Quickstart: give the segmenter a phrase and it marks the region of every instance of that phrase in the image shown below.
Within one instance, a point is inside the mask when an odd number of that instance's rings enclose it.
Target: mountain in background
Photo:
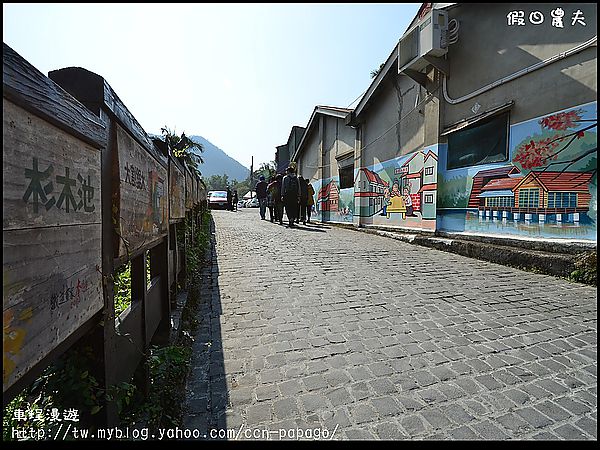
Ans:
[[[201,153],[193,149],[194,153],[199,154],[205,163],[199,165],[198,167],[204,179],[214,175],[220,175],[227,174],[230,181],[231,180],[243,181],[249,176],[250,170],[233,158],[228,155],[222,150],[203,137],[198,135],[187,135],[190,139],[201,144],[205,150]]]

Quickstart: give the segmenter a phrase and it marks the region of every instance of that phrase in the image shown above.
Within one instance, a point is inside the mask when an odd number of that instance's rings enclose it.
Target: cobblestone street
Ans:
[[[302,430],[318,430],[322,437],[337,439],[584,439],[597,439],[597,292],[595,288],[390,239],[323,224],[310,224],[293,229],[260,220],[258,208],[213,212],[216,242],[210,267],[203,272],[201,283],[202,299],[191,372],[188,380],[185,427],[203,430],[230,429],[237,433],[228,439],[277,439]]]

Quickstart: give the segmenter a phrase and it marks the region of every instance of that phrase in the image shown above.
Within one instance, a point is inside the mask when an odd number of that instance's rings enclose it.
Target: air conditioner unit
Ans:
[[[447,53],[447,44],[448,22],[447,12],[442,10],[432,10],[425,16],[421,22],[406,33],[400,40],[398,46],[398,73],[404,72],[406,69],[419,72],[432,62],[427,60],[431,57],[441,57]]]

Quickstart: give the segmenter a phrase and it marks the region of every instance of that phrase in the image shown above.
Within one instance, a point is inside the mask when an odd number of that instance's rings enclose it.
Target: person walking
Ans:
[[[238,203],[239,199],[237,190],[235,190],[233,191],[232,202],[232,206],[234,211],[237,211],[238,209]]]
[[[276,220],[275,211],[275,202],[276,196],[280,195],[279,185],[277,183],[274,177],[270,177],[268,181],[267,190],[267,207],[269,211],[269,218],[272,223]]]
[[[275,216],[275,220],[278,220],[280,225],[283,225],[283,213],[284,205],[282,200],[281,189],[283,177],[281,174],[277,174],[273,183],[272,189],[273,189]]]
[[[297,213],[300,190],[298,180],[295,173],[295,169],[292,165],[287,168],[287,173],[283,178],[282,182],[281,195],[282,201],[284,205],[290,228],[295,227],[296,213]]]
[[[233,196],[232,198],[232,193],[229,186],[227,188],[227,210],[232,211],[232,202]]]
[[[306,206],[307,222],[310,223],[310,219],[312,210],[314,203],[314,196],[315,192],[313,187],[311,183],[310,183],[308,179],[304,179],[306,185],[307,195],[307,201]]]
[[[299,194],[299,215],[298,224],[301,219],[304,226],[306,223],[306,218],[307,196],[307,188],[306,183],[304,178],[298,175],[300,193]]]
[[[264,175],[259,176],[259,181],[256,186],[256,194],[259,204],[259,208],[261,220],[265,220],[266,211],[267,203],[267,184]]]

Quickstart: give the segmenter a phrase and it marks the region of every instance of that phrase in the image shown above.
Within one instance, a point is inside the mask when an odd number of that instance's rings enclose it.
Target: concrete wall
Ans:
[[[444,127],[514,100],[510,115],[507,161],[447,170],[447,141],[442,137],[439,154],[437,229],[441,231],[486,235],[520,237],[537,240],[541,238],[551,239],[596,240],[596,175],[592,175],[597,166],[597,115],[596,50],[594,46],[503,84],[457,104],[443,100],[441,107],[441,122]],[[447,82],[447,95],[452,99],[457,99],[527,67],[584,43],[596,34],[596,4],[560,4],[465,4],[449,9],[449,19],[456,18],[460,23],[458,43],[451,45],[448,54],[450,76]],[[510,177],[523,177],[531,173],[556,172],[553,190],[577,193],[578,200],[584,199],[585,207],[577,211],[536,210],[526,211],[484,209],[478,197],[490,179],[482,177],[491,170],[501,172],[514,169]],[[525,26],[507,26],[507,14],[523,9],[525,18]],[[564,10],[563,28],[552,27],[551,11],[559,7]],[[531,11],[540,11],[545,15],[543,24],[533,26],[528,19]],[[572,24],[571,15],[578,9],[583,10],[586,26]],[[571,180],[582,180],[584,188]],[[509,178],[506,173],[495,178]]]
[[[289,160],[290,156],[287,144],[276,147],[276,154],[275,159],[277,166],[277,173],[284,173],[287,168],[289,164]]]
[[[290,157],[295,153],[302,138],[304,133],[305,129],[304,127],[297,126],[293,126],[288,140],[288,146],[290,153]]]
[[[433,153],[428,162],[434,161],[437,165],[437,144],[425,147],[425,105],[417,103],[424,101],[426,91],[410,78],[403,75],[398,75],[394,67],[382,81],[380,87],[358,118],[360,130],[360,165],[355,175],[355,217],[355,224],[386,226],[416,230],[435,231],[435,210],[430,203],[423,217],[424,161],[428,152]],[[435,181],[430,180],[425,188],[434,193]]]
[[[485,4],[465,4],[449,9],[449,19],[456,18],[460,23],[458,43],[450,45],[447,57],[449,62],[448,95],[452,98],[459,98],[501,78],[571,48],[592,38],[597,32],[595,4],[550,4],[489,3]],[[481,106],[480,112],[511,100],[516,102],[511,114],[511,124],[517,123],[551,112],[594,101],[597,95],[596,68],[596,46],[521,77],[457,105],[443,104],[443,124],[447,125],[474,115],[471,109],[477,101]],[[526,26],[507,26],[507,14],[515,10],[524,10]],[[563,29],[552,27],[550,12],[559,6],[565,11]],[[584,12],[586,26],[571,25],[571,14],[579,8]],[[528,20],[529,13],[535,10],[542,12],[545,18],[541,25],[532,25]]]
[[[340,189],[339,168],[336,157],[341,155],[354,154],[354,147],[356,134],[356,130],[351,127],[345,125],[345,120],[340,118],[326,115],[322,115],[323,119],[323,186],[325,187],[330,183],[334,183],[335,187],[330,187],[328,192],[333,192],[333,196],[339,197],[334,202],[333,207],[323,212],[319,206],[319,191],[316,190],[316,196],[317,214],[321,214],[322,221],[345,222],[352,222],[354,206],[354,187]]]
[[[371,98],[371,102],[361,113],[360,117],[362,138],[362,166],[369,166],[383,161],[414,152],[424,145],[424,115],[419,112],[421,108],[415,108],[416,99],[422,90],[418,84],[408,77],[396,74],[393,68],[384,79],[377,93]]]
[[[317,114],[314,119],[313,125],[306,136],[302,147],[296,158],[298,165],[298,174],[310,180],[315,192],[314,198],[315,204],[312,217],[316,220],[325,221],[352,222],[353,200],[354,188],[339,190],[339,170],[336,156],[347,154],[353,155],[356,130],[346,125],[344,119],[337,118],[326,114]],[[325,202],[329,202],[329,193],[334,201],[334,205],[328,204],[324,207]]]
[[[318,126],[315,126],[306,137],[305,143],[302,151],[298,158],[298,174],[314,183],[316,183],[319,179],[319,133]]]

